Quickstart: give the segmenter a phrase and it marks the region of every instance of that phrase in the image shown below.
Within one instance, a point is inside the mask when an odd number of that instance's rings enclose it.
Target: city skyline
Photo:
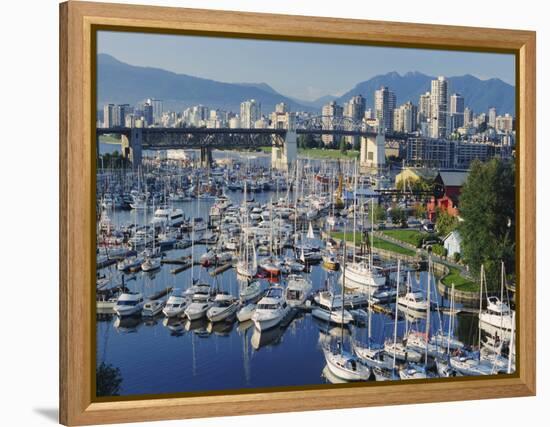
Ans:
[[[98,35],[98,53],[105,53],[129,64],[163,69],[169,71],[230,83],[267,83],[279,93],[294,98],[311,101],[327,95],[340,96],[358,83],[378,75],[394,71],[400,74],[417,71],[431,76],[444,75],[448,77],[470,74],[483,80],[497,78],[513,86],[515,81],[515,60],[514,55],[387,47],[362,46],[276,41],[236,39],[190,36],[155,35],[136,33],[121,33],[100,31]],[[194,61],[185,61],[191,57]],[[292,79],[288,77],[292,71]]]

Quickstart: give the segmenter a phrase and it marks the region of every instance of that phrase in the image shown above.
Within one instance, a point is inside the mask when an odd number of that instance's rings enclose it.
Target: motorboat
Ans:
[[[338,294],[336,295],[329,291],[322,291],[314,296],[314,300],[317,305],[328,310],[332,310],[337,308],[341,308],[342,302],[342,295]],[[362,293],[348,293],[344,295],[344,308],[351,308],[365,306],[368,302],[368,297]]]
[[[422,312],[426,312],[429,308],[429,304],[422,291],[408,291],[404,296],[398,297],[397,301],[398,305],[408,310],[418,311]]]
[[[338,271],[339,267],[339,263],[337,258],[335,255],[331,254],[327,254],[322,256],[323,263],[322,264],[325,269],[332,271]]]
[[[201,284],[202,285],[197,285],[197,289],[193,295],[191,303],[187,307],[184,312],[187,318],[191,321],[200,319],[204,317],[206,313],[214,304],[212,298],[211,289],[209,285]]]
[[[312,285],[311,280],[299,275],[292,274],[288,276],[287,287],[286,286],[285,296],[287,304],[292,307],[302,306],[308,298],[310,294],[312,289]]]
[[[141,268],[141,264],[144,262],[143,258],[142,258],[138,256],[132,256],[127,258],[126,258],[118,263],[117,265],[117,269],[124,272],[136,269]]]
[[[290,312],[290,308],[286,302],[284,296],[284,289],[280,286],[273,286],[267,290],[266,294],[258,303],[251,320],[253,321],[256,328],[261,331],[269,329],[278,326],[281,322],[288,314]]]
[[[119,296],[115,305],[113,308],[114,312],[120,317],[132,316],[133,315],[141,312],[144,304],[144,299],[142,293],[131,293],[123,293]]]
[[[145,303],[141,312],[142,316],[147,317],[153,317],[160,313],[163,309],[166,303],[166,300],[162,299],[158,300],[152,300],[145,302]]]
[[[251,321],[253,315],[256,309],[256,304],[247,304],[239,310],[237,314],[237,318],[239,322],[244,322]]]
[[[169,297],[162,311],[167,318],[177,317],[184,313],[185,308],[186,308],[188,303],[188,299],[183,296],[181,292],[177,292],[174,290],[173,294],[169,296]]]
[[[160,258],[154,257],[149,257],[145,259],[145,260],[141,265],[141,267],[142,271],[147,272],[151,272],[157,270],[161,268],[161,262]]]
[[[256,300],[262,295],[263,291],[260,281],[254,281],[244,286],[239,295],[242,302],[245,303]]]
[[[341,308],[338,308],[331,310],[321,307],[316,307],[311,312],[312,316],[316,318],[325,322],[329,322],[342,325],[347,325],[353,322],[354,319],[352,315],[349,311],[345,310],[342,312]]]
[[[208,319],[211,322],[217,322],[222,321],[234,315],[237,311],[239,307],[239,303],[237,299],[231,295],[222,293],[216,295],[214,301],[214,305],[208,309],[206,314]]]

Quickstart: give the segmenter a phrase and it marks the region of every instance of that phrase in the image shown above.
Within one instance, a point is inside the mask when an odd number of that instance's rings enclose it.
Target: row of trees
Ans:
[[[327,149],[338,149],[342,152],[352,149],[356,151],[360,150],[360,143],[357,138],[357,140],[354,144],[350,144],[346,142],[345,138],[334,139],[334,141],[328,144],[325,144],[320,137],[316,137],[311,134],[303,134],[298,136],[297,140],[297,144],[299,149],[310,149],[314,148]]]

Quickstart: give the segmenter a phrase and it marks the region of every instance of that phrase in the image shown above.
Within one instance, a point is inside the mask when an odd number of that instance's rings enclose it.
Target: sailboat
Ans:
[[[361,363],[359,359],[352,353],[344,350],[343,331],[344,327],[341,323],[341,337],[337,345],[336,349],[331,348],[330,345],[323,345],[323,351],[328,370],[334,375],[339,378],[348,381],[367,381],[371,374],[370,369],[365,365]],[[344,256],[343,267],[343,273],[344,277],[342,287],[342,302],[344,298],[346,261]],[[341,304],[342,318],[344,317],[344,304]],[[344,254],[346,249],[344,242]]]

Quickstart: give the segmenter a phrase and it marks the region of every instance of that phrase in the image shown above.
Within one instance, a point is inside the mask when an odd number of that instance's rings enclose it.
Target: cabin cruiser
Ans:
[[[235,314],[239,307],[239,303],[236,298],[231,295],[220,293],[215,296],[214,302],[214,306],[208,309],[206,314],[208,319],[212,322],[216,322],[224,320]]]
[[[487,308],[479,315],[479,319],[482,324],[485,324],[502,330],[511,331],[513,327],[512,322],[512,311],[508,305],[495,296],[487,297]]]
[[[302,306],[305,302],[309,296],[312,288],[312,284],[310,280],[302,276],[293,274],[288,276],[287,287],[286,286],[285,296],[287,304],[292,307]]]
[[[278,326],[284,318],[288,315],[290,308],[287,304],[284,298],[284,289],[280,286],[274,286],[269,288],[266,294],[258,303],[255,311],[252,317],[255,327],[260,331],[266,330]]]
[[[202,285],[197,285],[195,293],[193,295],[192,300],[185,310],[185,314],[190,321],[201,319],[204,315],[205,317],[207,310],[213,306],[212,295],[210,286],[205,284],[200,284]]]
[[[140,313],[143,307],[144,303],[144,299],[142,293],[122,293],[118,298],[116,303],[113,309],[116,314],[120,317],[132,316],[137,313]]]
[[[172,294],[169,297],[163,309],[163,313],[167,318],[171,318],[180,316],[184,311],[187,305],[188,301],[187,299],[179,289],[174,289]]]
[[[367,381],[371,373],[369,368],[361,363],[357,357],[348,352],[337,349],[332,350],[326,346],[323,350],[328,369],[337,377],[347,381]]]
[[[360,289],[370,291],[386,285],[386,277],[368,264],[362,260],[361,262],[351,263],[346,266],[345,273],[346,287],[353,289]]]
[[[154,211],[153,219],[151,221],[151,225],[156,228],[175,227],[180,226],[184,221],[184,215],[183,210],[178,208],[165,207],[161,207]]]
[[[421,291],[408,291],[405,296],[398,297],[398,305],[407,309],[416,311],[425,312],[429,309],[429,303]]]
[[[320,306],[329,310],[331,310],[340,307],[341,309],[342,299],[342,294],[335,295],[330,291],[320,291],[314,298],[315,303]],[[358,293],[347,293],[344,297],[344,306],[351,308],[363,306],[368,303],[368,298],[366,295]]]

